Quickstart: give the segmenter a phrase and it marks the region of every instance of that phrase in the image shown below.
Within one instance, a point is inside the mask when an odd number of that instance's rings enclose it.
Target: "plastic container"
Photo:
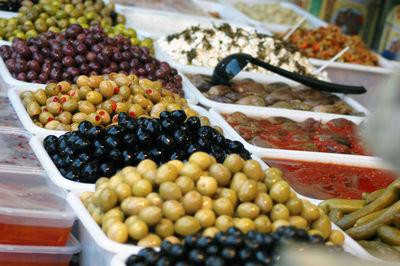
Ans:
[[[72,255],[80,252],[81,248],[80,243],[71,234],[66,245],[62,247],[46,246],[39,246],[17,245],[0,245],[0,265],[15,266],[69,266]]]
[[[300,112],[296,112],[292,110],[285,110],[283,113],[282,109],[272,108],[265,109],[261,114],[257,107],[249,106],[237,106],[236,108],[222,106],[209,109],[210,114],[221,127],[225,131],[235,139],[243,143],[246,148],[251,152],[256,154],[263,152],[273,155],[277,155],[276,159],[284,159],[303,160],[303,158],[317,158],[327,160],[324,162],[340,163],[345,161],[352,164],[369,167],[377,167],[379,168],[384,164],[382,160],[374,156],[356,155],[321,152],[306,151],[263,148],[253,145],[244,140],[225,120],[220,114],[229,114],[238,111],[243,113],[250,117],[261,117],[263,118],[275,116],[282,116],[297,121],[303,121],[308,118],[313,118],[322,122],[326,122],[332,119],[339,118],[344,118],[353,122],[358,125],[365,120],[365,118],[352,116],[338,115],[304,111]]]
[[[0,10],[0,18],[9,19],[15,17],[19,16],[18,15],[18,13],[16,12],[6,11]]]
[[[93,219],[79,198],[80,194],[85,191],[72,191],[67,196],[67,200],[70,205],[77,215],[79,220],[80,238],[83,250],[81,256],[81,263],[84,265],[110,265],[112,260],[112,266],[118,266],[125,265],[124,262],[130,254],[137,254],[141,248],[141,247],[128,244],[121,244],[109,239],[106,235]],[[332,222],[332,228],[343,232],[345,236],[344,249],[348,252],[358,257],[368,260],[377,261],[377,259],[368,254],[361,246],[334,224]],[[119,253],[123,253],[116,258],[112,257]],[[301,196],[300,195],[299,198],[309,199]],[[315,204],[315,201],[310,200],[311,203]]]
[[[34,124],[32,120],[22,102],[20,95],[23,91],[28,90],[34,91],[40,88],[44,88],[46,85],[29,84],[29,86],[23,86],[13,87],[8,90],[8,96],[13,107],[24,128],[32,134],[40,134],[47,135],[51,134],[58,135],[65,133],[65,131],[55,130],[51,130],[40,127]],[[187,87],[192,86],[190,82],[187,78],[182,75],[182,82],[185,94],[185,98],[188,97],[187,102],[190,104],[197,104],[198,101],[192,91]]]
[[[5,168],[3,169],[19,170],[27,172],[34,171],[41,171],[42,169],[38,160],[35,155],[32,151],[28,144],[30,136],[30,134],[25,131],[7,128],[0,128],[0,167]]]
[[[70,208],[65,200],[66,192],[49,183],[42,172],[35,171],[25,172],[18,170],[13,170],[5,169],[0,167],[0,233],[1,231],[0,245],[18,245],[41,246],[64,246],[68,239],[75,218],[75,214]]]
[[[127,25],[128,25],[136,30],[138,34],[156,39],[162,36],[179,32],[191,26],[210,26],[214,24],[228,23],[234,26],[240,27],[244,28],[249,26],[241,20],[237,20],[235,16],[231,14],[231,8],[223,6],[217,11],[223,19],[218,19],[211,17],[205,17],[160,10],[136,7],[132,7],[117,5],[116,10],[127,17]],[[266,30],[263,30],[264,33],[270,33]]]
[[[275,75],[270,75],[257,73],[247,72],[240,72],[234,79],[240,80],[245,79],[251,79],[257,82],[266,83],[266,84],[274,82],[283,82],[287,83],[291,86],[297,86],[300,84],[284,77]],[[190,83],[188,87],[199,101],[199,103],[205,106],[210,107],[228,106],[234,108],[239,105],[235,104],[221,103],[207,98],[192,84],[188,78],[186,78]],[[354,109],[355,111],[369,115],[370,113],[366,108],[350,97],[343,94],[335,93],[335,95],[342,99],[346,103]],[[197,72],[190,68],[182,68],[181,71],[184,75],[187,74],[200,74]],[[204,70],[201,74],[205,75],[212,76],[213,70],[208,68]],[[266,110],[272,107],[258,107],[260,111]],[[305,112],[300,110],[292,110],[294,111]]]
[[[294,26],[294,25],[281,24],[261,22],[253,19],[248,16],[235,7],[235,3],[240,2],[246,3],[246,4],[251,6],[255,4],[280,3],[281,7],[292,10],[301,17],[307,16],[309,17],[305,20],[310,23],[313,28],[323,26],[327,26],[328,24],[322,20],[310,13],[305,10],[294,4],[283,1],[273,1],[267,0],[261,2],[257,0],[218,0],[226,6],[232,9],[236,16],[240,18],[245,22],[251,25],[255,26],[259,29],[267,30],[273,33],[284,33]]]
[[[94,190],[94,184],[82,183],[77,182],[66,179],[62,175],[56,166],[51,159],[49,155],[44,148],[43,141],[46,135],[38,135],[32,137],[29,142],[33,151],[34,151],[40,162],[47,173],[48,176],[53,183],[62,188],[68,190]],[[218,125],[211,117],[208,112],[204,109],[200,107],[194,105],[190,105],[191,108],[199,113],[199,115],[209,117],[211,125]],[[61,132],[57,132],[58,136],[64,134]]]
[[[18,118],[18,117],[15,112],[11,105],[10,101],[6,95],[2,96],[0,94],[0,111],[1,109],[0,118],[0,128],[6,127],[7,128],[14,128],[23,129],[23,126]]]

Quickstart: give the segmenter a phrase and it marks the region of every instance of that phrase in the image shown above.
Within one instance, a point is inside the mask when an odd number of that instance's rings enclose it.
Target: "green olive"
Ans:
[[[274,183],[278,182],[282,180],[282,175],[283,175],[281,170],[277,168],[268,168],[264,171],[265,175],[264,183],[267,185],[268,189],[270,189]]]
[[[279,203],[284,203],[289,199],[290,193],[290,187],[288,183],[284,181],[279,181],[272,185],[269,192],[270,195],[273,200]]]
[[[109,210],[115,207],[118,201],[118,196],[116,192],[112,189],[108,188],[105,188],[101,193],[98,201],[100,207],[103,212],[107,212]]]
[[[137,218],[128,226],[128,233],[130,237],[136,240],[139,240],[145,237],[148,233],[149,229],[148,230],[148,225],[143,221]]]
[[[128,232],[129,234],[129,229],[130,225],[134,223],[136,221],[140,220],[138,216],[134,215],[129,216],[127,219],[126,218],[124,222],[125,224],[128,228]]]
[[[192,214],[199,210],[202,206],[202,196],[199,192],[192,190],[194,191],[189,191],[189,192],[185,194],[182,200],[182,203],[186,211],[186,213],[191,214]],[[189,180],[191,180],[190,177]]]
[[[163,200],[162,199],[158,193],[153,192],[149,193],[146,197],[146,199],[148,199],[154,207],[155,206],[162,207]]]
[[[194,216],[199,222],[202,228],[206,228],[214,225],[216,218],[215,214],[212,210],[206,209],[201,209],[197,211]]]
[[[332,230],[330,235],[329,238],[330,241],[337,245],[343,245],[344,241],[345,241],[345,237],[344,237],[343,233],[337,230]]]
[[[165,200],[180,200],[182,197],[182,193],[179,187],[173,182],[168,181],[161,183],[161,184],[159,188],[159,193],[162,199]]]
[[[148,199],[140,197],[128,197],[121,202],[121,209],[124,213],[124,214],[128,216],[133,215],[138,215],[140,210],[143,208],[151,205],[151,203]]]
[[[65,112],[66,111],[73,112],[77,110],[78,108],[78,101],[75,99],[70,99],[66,101],[62,104],[62,107]]]
[[[29,90],[27,90],[23,91],[20,95],[20,98],[23,99],[27,97],[34,98],[35,98],[34,92]],[[41,90],[44,92],[42,89],[38,89]],[[47,98],[46,96],[45,94],[45,98]]]
[[[225,215],[219,215],[215,221],[215,226],[219,231],[224,232],[229,228],[234,226],[233,218],[231,216]]]
[[[289,210],[291,215],[297,215],[301,213],[303,206],[303,204],[301,200],[297,198],[289,198],[289,199],[286,203],[286,205]]]
[[[217,228],[212,226],[213,227],[209,227],[204,230],[202,234],[202,237],[211,237],[211,238],[215,237],[215,235],[219,232],[220,232]]]
[[[178,174],[177,168],[174,165],[166,163],[166,164],[161,165],[157,170],[156,181],[157,184],[160,184],[167,181],[173,181],[177,178]]]
[[[159,223],[155,226],[155,233],[159,236],[165,239],[166,237],[173,236],[174,234],[174,225],[170,220],[166,219],[161,219]]]
[[[39,116],[39,121],[43,124],[45,124],[53,120],[54,120],[54,115],[52,113],[48,112],[41,112]]]
[[[56,129],[60,124],[60,122],[56,120],[53,120],[49,122],[43,127],[50,130],[56,130]]]
[[[243,183],[240,187],[238,192],[238,196],[241,202],[251,201],[255,199],[258,193],[258,189],[257,182],[254,180],[249,180],[251,179],[244,181]]]
[[[101,109],[97,109],[96,112],[97,113],[101,116],[102,119],[101,120],[103,125],[108,125],[111,121],[110,114],[105,110]]]
[[[35,101],[30,102],[27,106],[27,110],[28,114],[32,117],[38,116],[39,115],[41,110],[40,109],[40,105]]]
[[[33,94],[33,95],[35,99],[40,105],[44,105],[46,104],[47,96],[44,90],[43,89],[40,89],[36,90]]]
[[[196,163],[190,162],[186,162],[183,166],[179,173],[180,175],[190,177],[193,181],[197,181],[200,177],[202,173],[202,168]]]
[[[154,190],[153,189],[151,182],[145,179],[139,179],[132,187],[132,192],[134,196],[141,197],[145,197]]]
[[[255,204],[250,202],[245,202],[243,203],[242,203],[238,206],[236,211],[239,217],[243,218],[247,218],[254,219],[259,216],[260,212],[260,208]]]
[[[250,231],[256,229],[256,225],[254,221],[248,218],[240,218],[236,224],[235,223],[235,227],[236,227],[242,231],[245,234]]]
[[[267,233],[271,231],[271,222],[267,215],[259,215],[254,221],[256,228],[257,231],[263,233]]]
[[[52,102],[47,105],[47,107],[48,111],[53,114],[56,115],[60,114],[63,110],[62,105],[58,102]]]
[[[25,108],[27,108],[28,104],[35,101],[35,98],[33,97],[24,97],[22,100],[22,102]]]
[[[115,192],[117,193],[119,202],[121,202],[125,199],[131,196],[132,196],[132,191],[131,186],[125,183],[119,183],[115,188]]]
[[[139,212],[139,218],[147,224],[147,225],[152,226],[156,225],[157,224],[161,221],[162,215],[162,213],[161,208],[154,206],[149,206],[142,208]]]
[[[107,231],[107,236],[112,240],[120,243],[124,243],[127,241],[128,237],[128,230],[125,224],[121,222],[116,222],[111,225],[110,226]]]
[[[306,200],[302,200],[303,206],[302,210],[300,214],[303,218],[304,218],[309,222],[313,221],[319,218],[320,214],[317,207]]]
[[[86,118],[86,121],[89,121],[93,126],[97,126],[102,124],[102,117],[97,113],[89,113]]]
[[[181,243],[180,239],[175,236],[169,236],[165,238],[164,241],[170,242],[172,244],[181,244]]]
[[[246,175],[245,174],[241,172],[236,172],[238,173],[235,173],[232,179],[230,186],[230,188],[237,192],[239,191],[241,185],[248,179]]]
[[[60,92],[60,88],[55,83],[51,83],[47,85],[46,84],[45,90],[46,94],[48,97],[55,96]]]
[[[225,186],[229,184],[231,179],[231,171],[225,166],[223,164],[215,163],[210,166],[209,171],[210,176],[214,177],[218,183],[219,186]]]
[[[220,215],[224,215],[233,216],[234,212],[234,207],[232,203],[229,199],[225,198],[220,198],[216,199],[213,205],[213,209],[215,213],[219,216]]]
[[[226,188],[222,188],[219,193],[219,197],[222,198],[226,198],[230,200],[234,208],[237,205],[238,199],[237,193],[232,189]]]
[[[264,178],[264,173],[260,165],[257,161],[251,159],[244,162],[243,168],[243,172],[245,173],[248,178],[253,179],[257,181],[262,181]]]
[[[82,112],[87,114],[94,113],[96,111],[96,107],[91,103],[89,101],[83,100],[85,101],[79,101],[78,104],[78,108],[79,112]]]
[[[116,106],[115,112],[118,113],[124,112],[128,112],[129,107],[127,103],[119,102],[118,103],[117,101]]]
[[[277,220],[273,222],[271,226],[272,232],[274,232],[279,228],[283,226],[290,226],[290,222],[287,220]]]
[[[321,216],[316,220],[312,223],[311,228],[314,229],[319,230],[322,234],[323,238],[326,239],[330,236],[331,232],[331,223],[327,215],[322,215],[324,216]]]
[[[138,164],[136,168],[136,172],[141,175],[146,174],[144,173],[151,169],[157,169],[157,164],[153,161],[149,159],[144,159],[146,160],[143,160]]]
[[[185,215],[185,210],[182,204],[179,202],[175,200],[166,200],[162,205],[162,209],[164,217],[165,217],[171,220],[171,221],[175,221],[179,219],[181,217]]]
[[[194,187],[194,182],[190,177],[186,176],[179,176],[175,181],[175,182],[178,186],[182,192],[183,196],[184,195],[190,191],[192,191],[193,190],[195,186]]]
[[[216,193],[218,186],[218,184],[215,178],[207,176],[203,176],[197,181],[196,185],[197,191],[206,196],[212,196]]]
[[[86,95],[86,100],[95,105],[96,105],[102,102],[103,98],[102,94],[96,91],[89,91]],[[83,88],[82,86],[81,89]]]
[[[60,123],[55,127],[55,130],[67,131],[71,131],[71,126],[66,124]]]
[[[189,162],[192,162],[197,164],[203,170],[208,169],[212,162],[211,158],[211,156],[205,152],[194,152],[189,158]]]
[[[148,180],[153,186],[156,185],[156,178],[157,170],[155,169],[150,169],[150,170],[143,174],[143,179]]]
[[[202,196],[202,207],[200,208],[205,209],[213,209],[213,201],[210,197],[206,196]]]
[[[71,112],[67,111],[63,111],[65,112],[61,112],[57,117],[57,120],[64,124],[70,124],[72,120],[72,116]]]
[[[273,206],[270,213],[270,217],[272,221],[283,220],[288,220],[290,215],[288,208],[283,204],[279,203]]]
[[[87,114],[82,112],[77,112],[79,113],[75,113],[72,117],[72,122],[75,123],[79,124],[80,123],[83,121],[85,121],[87,117]]]
[[[138,241],[137,245],[143,247],[158,247],[161,245],[162,241],[159,236],[155,235],[156,234],[149,233],[149,234],[140,240]]]
[[[109,98],[113,96],[114,94],[114,88],[113,84],[110,81],[104,80],[99,83],[99,90],[102,95],[106,98]]]
[[[296,228],[300,228],[307,229],[308,227],[308,223],[306,219],[305,219],[301,216],[291,216],[290,215],[289,220],[291,226],[295,226]]]
[[[185,216],[180,218],[175,222],[174,227],[176,233],[182,236],[186,236],[195,234],[200,231],[201,227],[201,226],[198,220],[191,216]]]

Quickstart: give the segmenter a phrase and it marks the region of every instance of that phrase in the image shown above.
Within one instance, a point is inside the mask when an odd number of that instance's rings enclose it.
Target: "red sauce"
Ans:
[[[257,146],[268,148],[274,148],[294,150],[301,150],[348,154],[368,155],[368,152],[364,150],[361,140],[361,136],[357,126],[351,121],[341,118],[331,120],[325,124],[310,118],[302,122],[296,122],[283,117],[273,117],[262,119],[250,118],[239,112],[231,114],[224,114],[223,116],[232,127],[248,142]]]
[[[295,191],[305,196],[323,200],[331,198],[361,199],[362,192],[372,192],[376,190],[385,188],[393,182],[397,177],[389,171],[369,168],[357,167],[324,163],[308,162],[300,161],[262,158],[269,166],[281,169],[283,173],[283,179],[289,183]]]
[[[0,265],[15,266],[69,266],[72,254],[56,254],[58,253],[50,254],[30,253],[0,252]]]
[[[49,227],[27,225],[15,224],[8,224],[0,223],[0,244],[22,245],[49,246],[64,246],[68,239],[72,227],[67,228]]]

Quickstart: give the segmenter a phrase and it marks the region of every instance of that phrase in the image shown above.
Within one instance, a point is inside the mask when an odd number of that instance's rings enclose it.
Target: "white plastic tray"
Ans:
[[[241,72],[234,78],[239,80],[249,78],[257,82],[266,83],[279,82],[283,82],[287,83],[291,86],[297,86],[300,84],[289,79],[285,78],[281,76],[264,74],[248,72]],[[212,107],[226,106],[228,107],[235,108],[239,104],[234,104],[222,103],[215,101],[209,99],[202,94],[188,79],[189,83],[188,87],[192,92],[198,100],[200,104],[211,108]],[[336,93],[334,94],[340,98],[355,110],[366,115],[370,114],[369,110],[359,103],[350,97],[343,94]],[[197,71],[193,71],[193,69],[185,67],[181,69],[182,75],[189,74],[199,74]],[[203,70],[201,74],[205,75],[212,76],[212,69],[208,68]],[[272,107],[263,107],[258,107],[260,112],[261,112]],[[298,112],[306,112],[301,110],[292,110]]]
[[[227,20],[210,17],[205,17],[160,10],[150,9],[138,7],[131,7],[118,5],[116,9],[118,12],[124,14],[128,19],[127,25],[134,28],[139,34],[145,36],[157,39],[157,38],[174,33],[179,32],[191,26],[199,26],[206,27],[211,26],[214,24],[228,23],[235,27],[249,28],[248,24],[232,21],[231,19]],[[229,15],[231,8],[222,7],[219,11],[223,17],[235,18],[235,16]],[[270,34],[267,30],[259,29],[266,34]]]
[[[44,148],[43,141],[47,134],[43,135],[37,135],[32,137],[29,142],[32,149],[38,158],[50,179],[53,183],[62,188],[68,190],[94,190],[94,184],[81,183],[72,181],[64,178]],[[199,115],[208,117],[211,125],[218,125],[209,114],[206,110],[198,106],[194,105],[190,105],[191,108],[199,113]],[[63,134],[63,131],[52,131],[53,135],[59,136]],[[224,136],[231,138],[231,137],[228,133]],[[55,132],[58,134],[53,134]]]
[[[257,107],[249,106],[238,106],[234,108],[223,106],[220,107],[210,108],[209,113],[222,128],[226,132],[236,140],[241,141],[249,151],[256,154],[268,154],[269,158],[301,160],[306,158],[322,160],[321,162],[339,163],[346,162],[350,164],[368,167],[373,167],[382,168],[382,166],[387,166],[380,158],[372,156],[358,155],[342,154],[323,152],[304,151],[266,148],[258,147],[249,143],[242,138],[229,124],[220,114],[229,114],[238,111],[243,113],[250,117],[258,117],[263,118],[275,116],[283,116],[296,121],[303,121],[309,117],[325,122],[335,118],[344,118],[358,124],[366,120],[361,117],[311,112],[296,112],[292,110],[285,110],[283,113],[282,109],[274,108],[265,109],[261,114]],[[391,167],[383,167],[387,169]]]
[[[9,18],[17,17],[18,15],[18,13],[17,12],[5,11],[0,10],[0,18],[11,19]]]
[[[105,234],[90,215],[79,198],[80,194],[85,191],[72,191],[67,196],[67,200],[71,207],[75,212],[79,220],[80,233],[83,250],[81,254],[81,262],[85,265],[110,265],[110,262],[113,261],[112,266],[125,265],[126,258],[131,254],[137,254],[142,247],[126,244],[121,244],[111,240]],[[344,250],[358,257],[373,261],[377,260],[364,250],[361,246],[334,224],[332,222],[332,228],[341,231],[345,237],[344,246],[343,244]],[[117,254],[122,253],[118,258],[112,258]],[[301,198],[307,199],[307,198],[299,196]],[[315,204],[312,200],[311,203]]]
[[[241,18],[244,21],[250,24],[255,26],[259,29],[263,29],[275,33],[284,33],[295,25],[280,24],[272,23],[268,23],[255,20],[251,18],[242,12],[233,5],[238,2],[243,2],[249,5],[264,3],[274,3],[279,2],[282,7],[293,10],[297,14],[301,17],[308,15],[307,21],[311,24],[314,28],[322,26],[326,26],[329,24],[322,20],[305,10],[294,4],[283,1],[277,1],[265,0],[261,2],[257,0],[220,0],[218,1],[234,10],[236,16]]]

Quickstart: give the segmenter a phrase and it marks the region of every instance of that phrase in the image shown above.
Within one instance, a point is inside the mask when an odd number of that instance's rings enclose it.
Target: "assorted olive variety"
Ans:
[[[184,110],[187,114],[192,115],[193,111],[188,105],[185,99],[167,89],[163,89],[161,83],[144,79],[139,80],[137,76],[112,73],[111,75],[95,76],[79,76],[77,80],[77,84],[71,84],[65,81],[49,84],[43,89],[39,89],[35,91],[25,91],[20,94],[22,102],[33,121],[37,126],[52,130],[60,130],[69,131],[77,130],[79,123],[86,120],[91,122],[94,125],[106,126],[113,122],[117,122],[118,113],[125,112],[134,117],[139,117],[143,115],[154,117],[159,117],[160,113],[164,111],[171,111],[180,109]]]
[[[113,37],[114,34],[121,34],[130,39],[135,46],[141,42],[137,39],[136,30],[123,26],[126,20],[124,16],[115,12],[114,2],[110,1],[107,5],[101,0],[92,1],[76,0],[59,0],[55,1],[47,0],[41,0],[36,4],[31,1],[23,1],[17,17],[9,19],[0,19],[0,38],[10,41],[15,37],[25,39],[36,36],[47,31],[51,31],[56,33],[60,33],[70,25],[75,24],[79,24],[86,28],[95,24],[101,24],[105,29],[105,31]],[[143,42],[144,46],[152,45],[152,41],[150,39]],[[119,26],[113,28],[113,25]]]
[[[197,151],[206,151],[216,157],[221,163],[229,153],[235,152],[240,154],[245,158],[250,158],[249,153],[240,142],[228,140],[216,129],[209,126],[201,126],[200,119],[196,116],[191,116],[187,119],[187,115],[182,109],[171,112],[165,111],[160,114],[160,118],[153,119],[144,117],[136,119],[123,112],[118,115],[118,125],[113,125],[105,129],[99,126],[94,126],[88,121],[81,122],[77,131],[66,133],[58,138],[52,135],[45,138],[43,143],[46,150],[57,167],[65,178],[75,181],[89,183],[94,183],[99,176],[109,177],[124,166],[135,166],[143,159],[152,159],[159,165],[171,159],[185,160],[193,153]]]
[[[173,160],[158,166],[154,161],[147,159],[143,160],[135,167],[128,166],[110,178],[103,177],[96,180],[96,192],[85,192],[80,195],[81,200],[91,215],[111,240],[123,243],[130,243],[145,247],[159,247],[164,239],[174,244],[182,242],[180,238],[190,235],[199,234],[204,237],[213,237],[219,232],[225,232],[234,225],[245,234],[250,231],[255,230],[261,233],[276,232],[281,226],[292,226],[307,230],[309,235],[319,234],[322,240],[328,243],[341,245],[344,241],[344,236],[340,231],[332,230],[330,220],[323,210],[304,200],[299,199],[286,182],[280,178],[278,169],[274,168],[263,170],[257,160],[245,159],[234,153],[229,155],[220,163],[212,156],[204,152],[194,152],[187,161]]]
[[[288,244],[296,247],[299,252],[307,250],[308,246],[321,245],[324,243],[324,239],[319,235],[308,235],[306,230],[292,226],[282,226],[273,233],[261,233],[254,230],[249,231],[244,235],[240,229],[233,227],[228,228],[225,233],[219,232],[213,237],[204,237],[197,235],[193,235],[187,236],[184,240],[184,244],[173,244],[167,241],[162,242],[159,252],[152,248],[145,248],[140,250],[138,254],[129,256],[125,262],[127,266],[166,265],[201,265],[212,266],[235,265],[255,266],[258,265],[274,265],[280,262],[281,258],[280,253],[281,248]],[[337,245],[326,246],[326,251],[344,254],[342,247]]]
[[[11,75],[18,80],[36,83],[49,83],[61,81],[75,81],[80,74],[89,76],[119,72],[125,74],[136,74],[140,79],[145,78],[159,81],[168,89],[181,94],[182,80],[176,69],[170,67],[168,63],[160,61],[152,57],[148,47],[133,46],[130,40],[118,34],[112,38],[106,35],[99,23],[87,30],[78,24],[73,24],[60,34],[49,31],[42,33],[37,37],[30,37],[27,42],[19,38],[14,39],[11,46],[6,45],[0,46],[0,53]]]
[[[359,242],[359,244],[372,254],[380,258],[391,261],[399,262],[400,258],[400,196],[400,179],[397,179],[385,189],[377,190],[371,193],[363,193],[363,200],[337,199],[329,199],[322,202],[319,206],[329,215],[330,219],[346,232],[350,236]]]

